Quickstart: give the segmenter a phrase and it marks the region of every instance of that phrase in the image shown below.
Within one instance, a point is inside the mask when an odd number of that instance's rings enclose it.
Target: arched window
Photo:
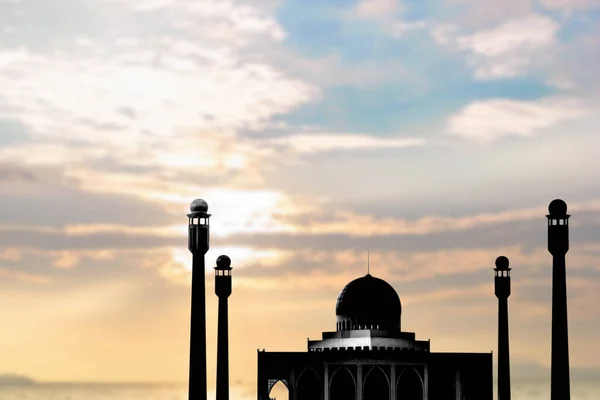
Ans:
[[[301,372],[298,379],[296,389],[297,392],[296,397],[297,400],[322,400],[323,386],[319,377],[315,371],[311,368],[307,368]]]
[[[331,378],[330,389],[330,400],[356,400],[356,386],[355,381],[352,375],[349,370],[345,367],[339,367],[333,374]]]
[[[363,400],[390,400],[390,388],[388,380],[383,370],[379,367],[372,367],[367,373],[365,377],[364,386],[364,393]]]
[[[396,392],[397,400],[423,400],[423,383],[420,376],[415,369],[409,367],[404,370],[399,377],[398,380]]]

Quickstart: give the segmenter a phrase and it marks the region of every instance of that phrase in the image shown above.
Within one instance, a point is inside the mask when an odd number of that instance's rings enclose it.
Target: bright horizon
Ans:
[[[43,382],[188,382],[191,256],[187,248],[186,214],[194,198],[206,199],[211,215],[211,248],[206,256],[208,386],[215,389],[217,299],[214,293],[212,268],[221,253],[232,257],[233,293],[229,299],[230,383],[240,398],[255,398],[257,351],[306,351],[306,341],[334,329],[336,296],[348,282],[367,273],[367,246],[371,247],[370,273],[391,283],[402,301],[402,328],[431,343],[431,351],[496,352],[497,306],[493,285],[495,257],[506,255],[513,269],[509,314],[512,379],[529,376],[549,379],[551,303],[551,257],[546,248],[546,207],[555,198],[565,199],[569,207],[571,248],[567,256],[570,358],[574,388],[581,377],[600,377],[600,196],[599,119],[600,91],[600,4],[593,0],[503,0],[489,4],[468,0],[434,0],[426,4],[405,0],[206,0],[193,5],[184,0],[64,0],[0,1],[0,294],[0,373],[26,375]]]

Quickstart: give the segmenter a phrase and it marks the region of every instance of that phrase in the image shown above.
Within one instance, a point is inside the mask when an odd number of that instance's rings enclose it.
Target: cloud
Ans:
[[[441,45],[448,46],[457,51],[466,53],[468,57],[468,62],[475,70],[475,79],[480,80],[490,80],[504,78],[512,78],[525,75],[533,69],[546,63],[557,40],[556,35],[560,26],[556,21],[546,16],[535,14],[530,14],[505,21],[493,28],[482,29],[472,34],[461,35],[457,26],[453,25],[443,24],[431,28],[431,35]]]
[[[351,10],[347,15],[347,21],[365,20],[376,22],[386,33],[396,38],[400,38],[410,32],[426,28],[428,26],[426,20],[408,21],[401,19],[401,15],[405,12],[406,8],[404,2],[400,0],[360,0]]]
[[[150,226],[171,223],[175,220],[169,209],[159,202],[113,191],[108,193],[91,193],[82,189],[79,185],[80,181],[65,178],[64,173],[55,166],[47,167],[26,168],[18,164],[11,163],[0,166],[0,175],[5,171],[5,180],[0,180],[0,188],[4,194],[0,199],[0,225],[42,227],[63,227],[68,225],[91,224]],[[95,183],[87,181],[90,186]]]
[[[578,118],[588,113],[588,109],[581,101],[572,98],[553,97],[535,101],[525,101],[505,99],[491,99],[478,101],[470,104],[451,117],[448,123],[448,133],[464,138],[481,142],[490,142],[502,136],[531,136],[538,132],[552,127],[560,123]]]
[[[600,76],[598,66],[600,62],[600,30],[595,26],[591,29],[587,29],[573,38],[570,42],[563,44],[560,48],[559,58],[557,57],[550,70],[549,83],[563,90],[571,90],[594,99],[598,99],[600,86],[596,84],[599,80]]]
[[[195,19],[199,17],[209,19],[213,22],[229,22],[228,26],[237,30],[239,34],[250,35],[254,35],[264,33],[270,35],[273,39],[282,40],[285,38],[285,33],[280,25],[271,17],[261,12],[260,8],[246,5],[242,5],[233,1],[205,1],[201,4],[195,4],[180,0],[168,1],[164,1],[146,0],[138,1],[129,0],[128,2],[133,9],[141,11],[145,11],[160,10],[166,7],[179,12],[181,16],[190,15]]]
[[[396,22],[390,25],[389,30],[390,33],[393,37],[400,38],[409,32],[421,29],[427,28],[428,24],[424,21],[417,21],[413,22]]]
[[[5,281],[11,282],[18,281],[27,283],[40,284],[47,284],[52,282],[52,280],[42,275],[32,274],[15,271],[3,269],[0,265],[0,276],[4,282]]]
[[[326,152],[338,150],[366,150],[382,148],[401,148],[425,145],[425,139],[419,138],[407,138],[401,137],[379,138],[371,136],[358,134],[339,134],[315,133],[313,134],[297,134],[273,139],[269,142],[276,146],[281,146],[294,153],[309,153]]]
[[[515,377],[518,380],[541,379],[545,380],[549,378],[551,374],[551,370],[550,367],[534,361],[528,361],[520,357],[516,357],[511,356],[511,375]],[[600,375],[600,368],[571,367],[570,371],[573,381],[586,380],[597,380]],[[579,386],[576,382],[575,386]],[[514,361],[515,357],[517,361]]]
[[[268,65],[246,64],[229,55],[222,60],[194,60],[191,55],[181,54],[173,43],[166,43],[171,50],[161,55],[159,67],[149,64],[156,50],[150,50],[150,57],[143,56],[146,49],[133,49],[100,62],[91,57],[43,57],[22,49],[0,52],[0,61],[3,91],[0,95],[0,102],[6,106],[3,116],[21,120],[34,134],[47,138],[73,139],[80,137],[91,143],[128,150],[153,141],[166,141],[192,125],[196,131],[238,128],[246,125],[258,126],[273,115],[287,111],[314,96],[314,89],[301,82],[285,77]],[[193,43],[184,43],[195,52],[207,52],[201,46]],[[31,84],[46,89],[42,92],[33,92],[28,89]],[[68,74],[69,80],[57,79]],[[85,87],[83,94],[77,87]],[[127,103],[127,112],[122,111]]]
[[[545,7],[551,10],[565,11],[569,12],[583,10],[591,9],[595,8],[600,7],[600,1],[596,0],[541,0],[540,3]]]
[[[489,29],[489,27],[497,25],[508,20],[525,17],[538,10],[537,9],[535,0],[501,0],[491,3],[484,3],[472,0],[447,0],[442,3],[446,6],[444,14],[439,14],[440,20],[469,30]]]
[[[381,250],[404,250],[408,251],[479,248],[520,244],[527,249],[535,248],[544,242],[540,229],[545,228],[545,207],[473,214],[458,217],[424,216],[413,220],[387,217],[375,217],[337,209],[328,214],[329,207],[338,207],[313,199],[289,198],[268,192],[248,193],[221,191],[222,201],[209,202],[212,215],[211,234],[213,246],[228,248],[253,248],[270,251],[276,249],[284,253],[304,249],[320,251],[362,248],[366,237],[370,237]],[[168,247],[180,247],[186,243],[186,206],[180,204],[179,225],[72,224],[55,227],[31,224],[27,226],[11,224],[0,226],[0,240],[7,248],[22,247],[59,250]],[[578,225],[572,236],[582,243],[592,243],[598,236],[598,212],[600,206],[597,200],[570,204],[569,211],[577,214]]]
[[[260,60],[269,59],[274,64],[291,75],[312,83],[322,88],[350,86],[354,87],[367,88],[386,83],[407,83],[423,85],[425,80],[409,69],[404,60],[392,59],[374,59],[365,58],[349,63],[344,57],[343,52],[333,51],[321,56],[315,56],[308,58],[292,48],[281,45],[275,45],[258,54],[257,53],[247,54],[250,58]],[[406,32],[413,29],[413,25],[399,22],[390,27],[394,34]]]
[[[175,196],[192,198],[199,188],[211,187],[226,181],[231,185],[255,184],[261,181],[261,173],[273,160],[271,149],[241,137],[238,131],[259,129],[269,125],[271,118],[319,97],[318,87],[287,75],[267,60],[261,62],[248,60],[244,51],[253,48],[255,52],[284,38],[285,33],[273,17],[252,6],[219,1],[193,5],[185,1],[117,2],[109,0],[72,7],[71,13],[86,13],[90,27],[80,24],[58,26],[45,37],[53,38],[54,52],[27,44],[28,39],[42,40],[35,32],[16,32],[22,41],[0,43],[0,120],[9,119],[22,126],[27,140],[11,141],[0,148],[0,180],[24,178],[34,172],[60,168],[65,179],[79,191],[123,194],[170,204]],[[19,10],[21,19],[33,21],[40,17],[40,8],[15,3],[7,6],[9,15]],[[120,22],[135,21],[119,30],[110,29],[113,14],[121,16]]]
[[[398,12],[402,10],[400,0],[360,0],[354,8],[353,13],[354,18],[377,20],[379,21],[388,19]]]
[[[0,163],[0,181],[7,182],[19,181],[23,180],[32,181],[37,181],[37,177],[28,169],[16,165],[12,165],[7,163]]]
[[[532,317],[539,317],[539,309],[545,312],[548,302],[550,279],[548,267],[551,263],[551,256],[544,245],[526,252],[519,244],[508,246],[492,246],[485,248],[459,249],[430,249],[426,250],[378,249],[372,252],[370,262],[370,273],[387,281],[395,287],[400,288],[403,301],[415,303],[459,300],[469,296],[478,296],[485,292],[493,292],[494,260],[500,255],[508,255],[513,269],[513,285],[516,301],[526,306]],[[266,264],[261,258],[249,258],[244,267],[235,273],[237,284],[264,290],[310,290],[315,291],[325,289],[339,291],[346,283],[367,273],[366,249],[326,250],[302,249],[283,253],[286,257],[270,258]],[[590,311],[581,308],[589,299],[600,280],[600,271],[596,265],[597,254],[586,252],[581,245],[575,244],[568,258],[569,274],[570,300],[573,304],[573,316],[578,318]]]
[[[290,234],[285,233],[260,235],[236,234],[217,240],[221,246],[241,245],[262,248],[277,248],[284,250],[336,251],[365,248],[367,239],[372,246],[380,251],[440,251],[450,249],[468,249],[495,248],[519,245],[526,251],[532,251],[537,247],[545,245],[545,234],[546,222],[541,211],[536,219],[490,224],[483,224],[467,229],[449,229],[445,231],[434,231],[427,233],[402,233],[400,228],[394,233],[378,234],[374,225],[372,230],[352,230],[349,226],[347,231],[342,233],[305,233],[301,232]],[[589,213],[577,214],[578,226],[572,233],[572,240],[582,244],[594,243],[600,236],[597,213]]]
[[[342,210],[335,210],[328,214],[326,202],[322,211],[318,213],[314,211],[308,215],[299,214],[289,221],[295,226],[294,232],[309,234],[345,234],[349,236],[384,236],[392,234],[405,235],[425,235],[440,232],[451,232],[462,231],[479,227],[535,220],[544,215],[546,207],[542,206],[534,208],[522,209],[513,209],[500,212],[486,213],[480,213],[458,217],[445,217],[430,215],[421,217],[415,220],[408,220],[401,218],[376,218],[370,215],[364,215]],[[598,201],[589,201],[569,205],[569,212],[589,212],[596,213],[600,208]]]

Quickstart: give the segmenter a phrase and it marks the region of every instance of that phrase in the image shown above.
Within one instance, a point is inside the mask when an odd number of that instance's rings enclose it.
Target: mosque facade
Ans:
[[[336,332],[323,332],[321,340],[307,340],[307,352],[276,352],[258,351],[258,366],[257,389],[258,400],[270,400],[269,394],[274,385],[280,381],[288,388],[289,400],[493,400],[492,353],[436,353],[430,351],[430,340],[417,340],[415,333],[401,331],[401,303],[397,292],[385,281],[368,274],[347,284],[338,297],[336,305]]]

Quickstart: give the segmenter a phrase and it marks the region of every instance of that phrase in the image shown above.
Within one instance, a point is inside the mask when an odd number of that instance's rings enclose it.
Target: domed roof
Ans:
[[[354,280],[347,284],[338,297],[336,305],[336,315],[355,322],[362,325],[379,325],[381,329],[398,329],[400,325],[401,307],[400,298],[392,286],[385,281],[367,274],[363,277]]]
[[[204,212],[204,213],[208,211],[208,205],[206,201],[202,199],[196,199],[191,203],[190,207],[190,211],[193,212]]]
[[[216,261],[216,265],[215,269],[222,270],[231,270],[231,259],[226,255],[222,255],[218,257]]]
[[[561,199],[554,199],[549,205],[549,215],[557,217],[566,216],[567,212],[567,204]]]

